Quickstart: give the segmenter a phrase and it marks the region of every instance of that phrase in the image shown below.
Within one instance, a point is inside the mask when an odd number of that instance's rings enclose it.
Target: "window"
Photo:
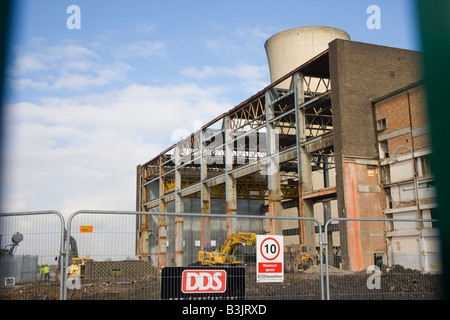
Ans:
[[[382,118],[382,119],[377,120],[377,131],[381,131],[386,129],[387,128],[386,123],[386,118]]]
[[[386,140],[379,142],[379,149],[380,159],[389,158],[389,152],[388,141]]]
[[[425,155],[417,158],[417,168],[419,176],[420,177],[432,176],[431,166],[430,157],[429,155]]]
[[[381,167],[381,179],[383,184],[389,184],[391,179],[390,178],[390,166],[388,165]]]
[[[393,208],[391,192],[391,188],[389,187],[388,187],[384,189],[385,193],[385,207],[386,209],[390,209]]]

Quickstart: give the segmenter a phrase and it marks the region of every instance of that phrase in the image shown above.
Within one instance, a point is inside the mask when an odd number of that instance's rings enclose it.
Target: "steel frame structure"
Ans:
[[[268,204],[268,216],[282,216],[283,200],[298,200],[298,217],[314,218],[313,205],[316,199],[335,199],[336,189],[326,184],[327,192],[312,189],[312,171],[323,171],[325,176],[334,163],[332,111],[328,59],[328,49],[283,77],[229,111],[213,120],[181,141],[171,146],[149,161],[137,167],[137,211],[149,211],[158,207],[160,212],[167,212],[167,202],[175,201],[175,212],[183,213],[183,197],[200,197],[201,213],[211,214],[211,198],[225,198],[227,215],[237,214],[237,199],[264,199]],[[302,220],[299,227],[300,240],[313,252],[315,247],[314,227]],[[137,222],[138,238],[145,237],[148,230],[148,216],[140,216]],[[270,223],[270,234],[282,234],[280,220],[272,219]],[[162,215],[159,222],[159,238],[166,236],[167,222]],[[180,217],[175,223],[177,242],[181,241],[183,221]],[[202,246],[209,246],[207,219],[205,215],[204,234],[202,229]],[[226,233],[231,234],[237,228],[233,224],[234,219],[229,219]],[[160,266],[166,265],[165,248],[160,248]],[[286,80],[291,80],[289,89],[280,89],[276,86]],[[159,193],[150,195],[150,185],[159,183]],[[138,246],[138,255],[142,257],[146,254],[145,249]],[[179,257],[182,253],[182,246],[178,246],[175,251]]]

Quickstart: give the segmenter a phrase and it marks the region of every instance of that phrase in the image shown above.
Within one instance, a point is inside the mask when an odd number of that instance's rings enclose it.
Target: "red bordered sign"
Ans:
[[[261,235],[257,235],[257,282],[283,282],[284,278],[283,272],[284,268],[283,263],[284,256],[283,255],[283,236],[269,235],[270,236]]]

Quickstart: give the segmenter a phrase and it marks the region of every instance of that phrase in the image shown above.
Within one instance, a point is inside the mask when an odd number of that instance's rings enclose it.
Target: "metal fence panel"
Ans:
[[[326,277],[327,299],[338,300],[419,300],[430,300],[441,299],[442,291],[440,287],[442,272],[439,259],[440,251],[438,243],[439,235],[434,225],[438,221],[430,219],[398,219],[350,218],[335,218],[326,222],[324,230],[325,235],[332,222],[339,222],[341,229],[347,232],[341,239],[341,256],[338,265],[332,265],[329,261],[325,261],[326,269]],[[324,242],[325,251],[327,251],[327,246]]]
[[[277,230],[289,230],[283,233],[285,258],[292,249],[306,248],[315,262],[304,271],[297,260],[284,260],[283,282],[261,282],[257,280],[256,248],[252,245],[240,246],[234,257],[245,262],[245,268],[227,261],[230,279],[225,281],[238,285],[231,296],[215,296],[216,299],[278,300],[337,299],[441,299],[441,276],[439,238],[434,219],[371,219],[335,218],[325,222],[324,233],[318,220],[308,218],[212,214],[183,214],[148,212],[78,211],[69,218],[66,233],[64,219],[57,211],[6,214],[0,215],[1,254],[0,259],[0,299],[96,299],[107,300],[150,299],[210,299],[211,295],[190,295],[172,293],[182,290],[178,277],[195,279],[195,272],[203,272],[199,262],[199,251],[213,250],[222,246],[233,232],[251,233],[266,236],[275,223],[282,226]],[[302,247],[298,230],[305,223],[315,224],[316,234]],[[38,267],[44,263],[50,266],[50,281],[41,278]],[[148,217],[146,228],[142,229],[137,223],[137,217]],[[217,275],[213,273],[205,277],[211,279]],[[212,273],[218,267],[207,267]],[[203,286],[194,280],[191,285]],[[58,269],[64,271],[58,277]],[[9,280],[14,278],[14,286]]]
[[[270,221],[278,220],[298,228],[300,217],[268,217],[264,216],[212,214],[187,214],[143,212],[80,211],[73,214],[68,220],[68,236],[76,239],[80,258],[84,258],[83,275],[69,274],[67,281],[65,299],[100,299],[104,300],[115,299],[161,299],[167,296],[161,294],[162,272],[165,268],[179,267],[185,270],[201,270],[199,260],[199,251],[212,250],[221,247],[233,232],[260,234],[268,233]],[[306,273],[299,269],[298,264],[286,273],[283,282],[261,283],[257,281],[256,262],[256,247],[252,245],[241,245],[233,256],[245,262],[245,290],[245,294],[238,297],[219,297],[225,299],[243,298],[253,300],[320,299],[324,298],[322,259],[313,253],[314,265]],[[148,224],[143,232],[136,232],[136,219],[138,215],[148,216]],[[299,235],[286,237],[285,244],[299,245]],[[225,263],[227,268],[242,268],[242,264],[236,264],[228,259]],[[211,299],[203,295],[195,295],[187,297],[183,295],[184,299]],[[322,228],[315,219],[302,218],[316,224],[318,228]],[[68,255],[65,262],[69,269],[72,264]],[[236,271],[235,282],[242,274]],[[136,251],[137,246],[145,249],[140,252]]]
[[[0,299],[27,300],[25,299],[41,300],[62,298],[63,289],[58,273],[62,266],[63,261],[60,257],[63,247],[65,222],[63,217],[58,211],[41,211],[37,212],[0,213]],[[49,271],[47,276],[40,270],[43,265],[47,266]]]

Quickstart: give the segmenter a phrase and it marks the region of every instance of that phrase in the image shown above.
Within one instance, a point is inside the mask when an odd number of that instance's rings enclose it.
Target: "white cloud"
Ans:
[[[157,28],[155,23],[150,21],[145,21],[139,20],[141,21],[137,21],[134,26],[134,30],[139,33],[145,35],[147,35],[153,32]]]
[[[228,33],[224,33],[223,36],[212,39],[206,39],[205,44],[206,48],[212,53],[221,57],[235,61],[250,61],[258,57],[258,59],[265,59],[264,42],[274,33],[274,29],[271,27],[256,26],[251,28],[247,27],[239,27]],[[209,22],[213,25],[213,29],[218,29],[221,27],[216,23]]]
[[[40,90],[45,90],[49,89],[49,83],[45,81],[37,81],[30,78],[19,78],[17,79],[11,79],[10,82],[14,88],[18,89],[19,90],[24,90],[28,88]]]
[[[161,41],[140,41],[136,42],[130,43],[125,43],[115,48],[113,54],[118,58],[123,59],[127,59],[137,57],[148,58],[156,56],[163,57],[167,55],[166,48],[166,44]]]
[[[65,41],[56,45],[47,45],[45,40],[41,39],[38,41],[34,41],[31,50],[18,50],[16,58],[9,69],[10,81],[14,88],[20,90],[24,90],[29,88],[43,91],[46,90],[57,90],[64,89],[79,90],[91,87],[101,87],[119,81],[124,81],[127,72],[134,69],[131,66],[120,61],[107,62],[97,53],[73,41]]]
[[[18,50],[16,59],[13,63],[13,71],[15,74],[19,74],[52,69],[56,69],[68,71],[72,70],[88,70],[94,66],[95,62],[102,60],[95,52],[72,41],[65,41],[60,44],[54,45],[47,45],[46,41],[42,39],[39,41],[34,41],[31,47],[32,50]]]
[[[121,62],[117,62],[112,65],[102,65],[95,69],[90,73],[74,73],[66,72],[56,79],[49,88],[54,90],[63,89],[81,90],[90,87],[101,87],[118,81],[122,81],[126,76],[127,72],[134,69],[130,66]]]
[[[112,45],[101,47],[98,41],[91,49],[74,41],[66,41],[50,46],[45,39],[37,39],[25,50],[19,50],[10,73],[11,83],[25,94],[31,89],[37,90],[30,98],[18,96],[8,107],[7,118],[7,134],[5,163],[3,211],[59,210],[66,215],[80,209],[102,209],[135,210],[136,166],[149,160],[177,141],[171,141],[172,133],[191,132],[234,106],[237,102],[229,103],[230,92],[244,88],[247,94],[253,94],[267,84],[263,80],[267,67],[243,63],[230,67],[213,67],[181,68],[184,79],[175,73],[176,82],[165,81],[163,85],[157,86],[130,84],[128,77],[130,71],[136,71],[142,66],[134,62],[135,58],[167,57],[166,43],[155,41],[140,41],[119,45],[113,54]],[[152,32],[152,25],[141,25],[143,32]],[[193,82],[205,83],[204,87]],[[212,84],[211,79],[220,80]],[[62,92],[64,99],[57,96]]]
[[[22,55],[18,57],[14,63],[14,66],[17,73],[24,73],[30,71],[36,71],[44,69],[48,68],[47,67],[41,60],[40,58],[32,55]]]
[[[182,74],[190,78],[202,81],[226,77],[238,82],[238,87],[244,88],[249,95],[253,94],[265,87],[268,84],[266,80],[268,77],[268,68],[265,64],[260,66],[247,64],[240,64],[232,67],[224,66],[219,67],[205,66],[199,68],[191,67],[187,67],[182,70]]]
[[[185,84],[180,86],[153,87],[140,85],[130,85],[122,89],[100,94],[68,98],[42,98],[38,103],[22,102],[8,106],[7,137],[4,184],[5,193],[3,210],[7,211],[55,209],[67,215],[79,209],[103,209],[134,210],[135,200],[136,166],[149,160],[175,141],[170,141],[171,133],[181,127],[192,133],[197,122],[205,123],[230,108],[227,104],[219,102],[221,90],[203,89],[193,84]]]

